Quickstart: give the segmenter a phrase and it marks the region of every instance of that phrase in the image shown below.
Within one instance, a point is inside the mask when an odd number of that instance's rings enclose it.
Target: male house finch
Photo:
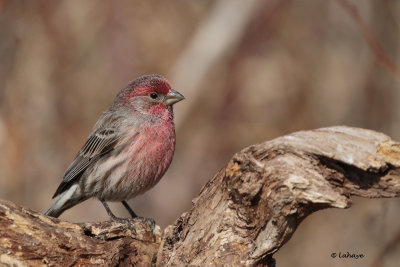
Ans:
[[[173,118],[173,104],[185,99],[183,95],[171,88],[170,83],[163,77],[159,75],[145,75],[131,82],[117,94],[113,104],[108,110],[103,113],[93,128],[86,142],[66,171],[62,181],[52,198],[57,197],[53,204],[43,214],[54,217],[58,217],[66,210],[92,197],[98,198],[104,206],[111,219],[125,222],[129,219],[117,218],[111,211],[106,201],[121,201],[132,217],[137,217],[126,201],[148,190],[158,182],[170,165],[175,150],[175,132]]]

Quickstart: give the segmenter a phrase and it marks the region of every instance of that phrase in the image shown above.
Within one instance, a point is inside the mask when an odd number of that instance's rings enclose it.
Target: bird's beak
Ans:
[[[165,96],[164,100],[164,104],[168,106],[168,105],[172,105],[186,98],[181,94],[175,90],[174,89],[170,89],[169,93]]]

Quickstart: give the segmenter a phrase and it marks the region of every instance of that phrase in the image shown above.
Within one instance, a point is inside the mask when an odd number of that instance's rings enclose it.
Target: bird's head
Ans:
[[[153,75],[144,75],[132,81],[123,89],[119,92],[115,100],[114,105],[122,105],[126,107],[131,108],[141,113],[155,115],[162,115],[166,110],[172,111],[172,105],[184,99],[184,96],[172,88],[171,85],[167,79],[160,75],[151,74]]]

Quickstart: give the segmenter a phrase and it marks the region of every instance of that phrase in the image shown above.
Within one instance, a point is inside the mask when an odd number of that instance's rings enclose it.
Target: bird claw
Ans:
[[[151,218],[139,217],[135,217],[134,220],[139,220],[145,223],[148,223],[149,224],[153,234],[154,237],[155,235],[155,220]]]
[[[133,219],[127,218],[111,217],[111,221],[113,221],[128,225],[128,227],[132,230],[133,234],[137,235],[136,234],[136,230],[133,224]]]
[[[114,221],[128,225],[131,230],[132,230],[134,234],[136,234],[136,230],[133,224],[134,221],[137,220],[141,221],[145,223],[149,224],[150,228],[152,232],[153,236],[155,236],[155,224],[156,226],[154,219],[150,218],[141,217],[129,218],[121,218],[117,217],[113,216],[115,217],[111,217],[111,221]]]

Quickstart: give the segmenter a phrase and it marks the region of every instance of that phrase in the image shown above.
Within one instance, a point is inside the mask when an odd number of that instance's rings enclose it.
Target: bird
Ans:
[[[185,98],[182,94],[172,88],[171,84],[165,77],[155,74],[141,76],[127,84],[116,96],[112,105],[100,117],[93,127],[86,141],[64,174],[62,181],[53,195],[54,202],[43,214],[57,218],[66,210],[90,198],[97,198],[103,205],[112,221],[129,222],[129,218],[120,218],[114,215],[106,202],[121,202],[133,219],[140,218],[131,208],[126,201],[144,193],[158,183],[168,168],[172,160],[175,149],[176,138],[174,122],[173,105]],[[152,228],[154,228],[154,220],[152,220]]]

